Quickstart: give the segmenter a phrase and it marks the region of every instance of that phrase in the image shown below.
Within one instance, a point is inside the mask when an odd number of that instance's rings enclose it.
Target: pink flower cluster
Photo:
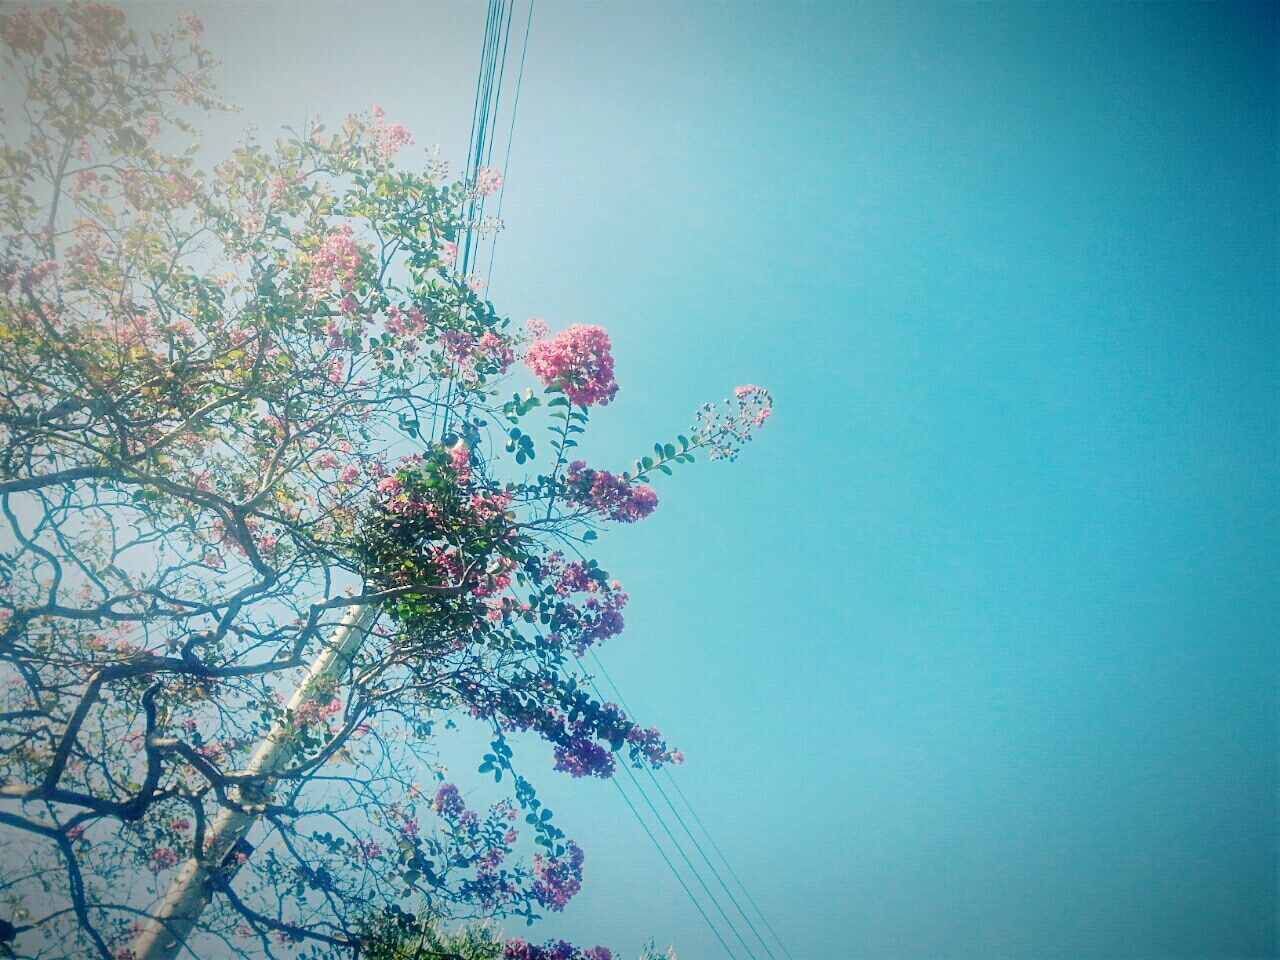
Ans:
[[[383,160],[388,160],[402,148],[413,143],[413,138],[409,131],[401,124],[385,124],[379,123],[370,128],[369,133],[378,154]]]
[[[748,384],[735,388],[733,400],[725,399],[726,410],[720,412],[713,404],[706,404],[698,412],[692,431],[698,440],[708,445],[711,459],[735,459],[742,445],[751,440],[753,430],[760,429],[772,414],[772,398],[768,391],[760,387]]]
[[[357,863],[367,864],[380,858],[383,852],[380,844],[372,840],[361,839],[355,841],[352,845],[352,857]]]
[[[557,644],[570,644],[579,656],[590,646],[620,633],[625,626],[621,611],[629,600],[618,581],[607,581],[598,570],[592,571],[579,562],[564,563],[561,553],[547,554],[542,565],[542,575],[550,580],[551,590],[556,599],[550,623],[551,631],[547,638]]]
[[[602,327],[576,324],[562,331],[550,339],[537,339],[527,350],[525,363],[546,387],[559,387],[573,403],[586,407],[595,403],[606,404],[615,396],[618,388],[614,375],[614,366],[608,334]]]
[[[612,777],[615,771],[615,761],[610,751],[587,737],[575,737],[567,744],[557,745],[554,750],[554,769],[566,773],[575,778],[593,776],[608,779]]]
[[[613,960],[612,951],[605,947],[601,946],[580,950],[567,941],[549,941],[541,946],[532,944],[522,939],[515,938],[507,941],[504,945],[502,960]]]
[[[555,912],[560,912],[581,888],[582,870],[585,856],[581,848],[570,839],[565,846],[565,856],[555,857],[539,853],[534,855],[533,870],[535,880],[533,891],[536,898],[543,907]]]
[[[294,712],[294,721],[299,724],[325,723],[340,713],[342,709],[341,700],[334,698],[324,703],[314,700],[306,702],[298,706]]]
[[[565,480],[568,500],[573,504],[585,507],[612,520],[623,522],[635,522],[651,514],[658,503],[656,493],[650,486],[643,484],[633,485],[620,476],[606,471],[587,468],[584,461],[574,461],[569,464]]]
[[[443,240],[440,245],[439,256],[441,267],[445,270],[451,269],[456,259],[458,252],[458,244],[453,241]]]
[[[24,7],[20,7],[0,20],[0,38],[14,50],[26,53],[37,53],[43,48],[44,34],[38,25],[31,11]]]
[[[347,224],[324,237],[315,251],[307,255],[307,285],[314,292],[326,292],[336,282],[344,293],[349,293],[354,287],[362,259],[361,250],[354,240],[352,228]]]
[[[188,35],[194,37],[198,37],[202,35],[204,30],[204,26],[200,18],[193,12],[187,11],[179,15],[178,22]]]
[[[422,336],[427,328],[427,320],[416,306],[412,306],[404,311],[393,305],[385,310],[385,328],[388,333],[399,337],[414,338]]]
[[[499,191],[504,183],[502,173],[494,168],[485,166],[478,168],[476,182],[476,192],[483,196],[493,195]]]
[[[177,865],[178,861],[178,856],[176,852],[168,847],[156,847],[151,852],[149,858],[149,862],[152,869],[157,872],[171,868]]]
[[[443,817],[452,820],[460,816],[465,811],[465,806],[457,787],[451,783],[443,783],[437,791],[432,802],[433,809]]]

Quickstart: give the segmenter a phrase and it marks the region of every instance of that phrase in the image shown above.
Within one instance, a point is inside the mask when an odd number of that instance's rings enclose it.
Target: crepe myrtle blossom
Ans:
[[[656,492],[649,485],[633,483],[607,471],[587,468],[584,461],[571,461],[568,467],[565,479],[568,501],[613,520],[623,522],[636,522],[652,513],[657,504]]]
[[[571,840],[566,842],[564,856],[556,857],[540,853],[534,855],[533,872],[535,877],[534,894],[544,908],[560,913],[581,888],[582,870],[586,855],[575,842]]]
[[[483,196],[493,195],[499,191],[503,184],[503,174],[493,167],[483,166],[477,170],[476,185],[476,192]]]
[[[518,938],[513,938],[504,943],[502,960],[613,960],[613,952],[606,947],[598,946],[581,950],[564,940],[548,941],[540,946]]]
[[[304,267],[306,271],[306,283],[309,289],[316,293],[328,292],[335,282],[345,294],[353,289],[362,261],[362,250],[353,238],[353,228],[346,223],[337,229],[321,237],[312,251],[304,256]]]
[[[761,428],[773,413],[772,398],[767,390],[752,384],[736,387],[733,398],[724,400],[723,409],[708,403],[697,412],[697,421],[690,430],[699,441],[709,447],[711,460],[735,460],[744,443],[751,441],[753,430]]]
[[[614,375],[614,366],[610,340],[606,331],[598,326],[575,324],[548,339],[539,339],[530,345],[525,355],[525,363],[545,387],[561,389],[573,403],[585,407],[595,404],[605,405],[616,395],[618,388]]]

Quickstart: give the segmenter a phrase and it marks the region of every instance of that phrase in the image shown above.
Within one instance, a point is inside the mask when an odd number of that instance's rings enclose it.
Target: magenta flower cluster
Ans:
[[[633,484],[621,477],[608,471],[587,468],[584,461],[574,461],[569,464],[565,480],[568,491],[569,501],[615,521],[634,522],[648,516],[658,504],[655,491],[647,484]]]
[[[565,940],[549,941],[540,947],[518,938],[509,940],[504,944],[503,960],[612,960],[613,956],[612,951],[605,947],[599,946],[580,950]]]
[[[608,334],[602,327],[576,324],[547,339],[538,339],[528,347],[525,363],[546,387],[558,387],[574,403],[585,407],[594,404],[607,404],[616,394],[618,386],[614,377],[614,366]]]
[[[450,820],[455,820],[465,811],[465,805],[456,786],[451,783],[444,783],[438,789],[432,801],[433,808],[443,817]]]
[[[543,558],[540,574],[555,598],[548,638],[557,644],[569,644],[579,656],[590,646],[620,633],[625,626],[622,611],[629,600],[620,583],[608,580],[600,570],[577,561],[565,562],[562,554],[554,551]]]
[[[533,870],[535,881],[533,891],[536,898],[543,907],[554,912],[562,911],[567,904],[581,888],[582,872],[585,856],[581,848],[573,840],[566,841],[564,856],[555,857],[539,853],[534,855]]]
[[[576,778],[594,776],[606,779],[612,777],[615,771],[615,762],[612,754],[609,750],[585,736],[578,736],[573,738],[566,744],[556,746],[554,750],[554,769],[567,773]]]

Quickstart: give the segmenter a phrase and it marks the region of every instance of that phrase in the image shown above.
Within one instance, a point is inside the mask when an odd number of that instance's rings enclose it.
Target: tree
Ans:
[[[140,38],[115,7],[76,3],[7,13],[0,21],[6,67],[24,95],[6,119],[0,166],[0,432],[0,503],[6,526],[0,553],[0,770],[0,827],[6,834],[0,881],[10,913],[0,926],[0,942],[27,955],[132,957],[177,870],[197,870],[208,899],[197,933],[231,956],[293,949],[314,957],[357,952],[370,919],[404,903],[439,917],[536,916],[562,908],[580,885],[584,853],[558,829],[515,763],[509,734],[531,730],[554,745],[555,767],[574,776],[611,776],[618,763],[661,765],[681,759],[655,728],[642,728],[583,684],[576,656],[622,630],[626,593],[585,551],[604,526],[643,519],[657,503],[650,479],[703,453],[729,459],[771,413],[768,393],[751,385],[620,474],[573,459],[593,409],[616,395],[610,339],[600,327],[516,328],[482,296],[483,280],[456,271],[459,244],[497,226],[474,219],[475,200],[500,188],[497,170],[452,183],[434,156],[419,170],[396,165],[412,137],[375,108],[331,131],[318,124],[263,145],[252,136],[212,171],[198,165],[192,114],[218,108],[198,18],[186,13],[168,31]],[[480,772],[512,787],[511,799],[474,811],[433,766],[433,730],[466,715],[493,730]],[[509,372],[521,357],[542,391],[510,392]],[[256,762],[265,743],[281,745],[270,768]],[[334,650],[335,629],[344,618],[354,639]],[[252,832],[223,831],[227,817],[248,818]],[[522,830],[537,851],[527,863],[517,855]]]

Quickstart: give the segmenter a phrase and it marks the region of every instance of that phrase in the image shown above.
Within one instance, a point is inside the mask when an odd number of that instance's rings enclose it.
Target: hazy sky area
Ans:
[[[687,427],[698,405],[748,381],[772,388],[777,413],[736,464],[700,463],[661,483],[655,515],[603,538],[598,555],[629,591],[628,629],[601,652],[630,705],[689,755],[676,777],[797,959],[1273,958],[1277,952],[1278,367],[1276,6],[560,3],[536,0],[491,291],[503,313],[606,326],[614,341],[621,395],[597,414],[588,460],[615,469]],[[237,116],[215,118],[204,146],[210,162],[230,149],[240,128],[340,118],[373,103],[463,165],[485,14],[484,4],[196,4]],[[569,908],[532,931],[633,953],[646,938],[675,944],[683,960],[724,956],[610,784],[568,780],[532,745],[521,756],[564,829],[587,849],[586,887]],[[481,782],[461,748],[452,770],[462,786]],[[156,22],[183,8],[145,4],[130,15]]]

